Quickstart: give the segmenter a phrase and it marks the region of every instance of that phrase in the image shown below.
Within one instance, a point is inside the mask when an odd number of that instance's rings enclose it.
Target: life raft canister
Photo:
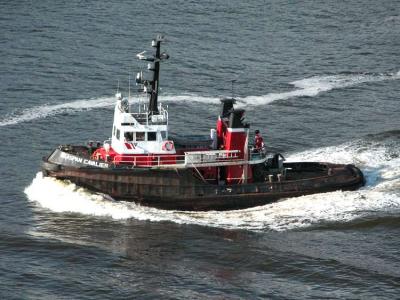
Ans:
[[[174,149],[174,143],[171,141],[167,141],[165,142],[164,142],[162,146],[162,150],[166,151],[170,151]]]
[[[96,149],[93,154],[92,154],[90,158],[93,160],[100,160],[100,159],[102,155],[98,149]]]
[[[100,160],[102,158],[102,154],[99,152],[97,152],[96,155],[96,160]]]

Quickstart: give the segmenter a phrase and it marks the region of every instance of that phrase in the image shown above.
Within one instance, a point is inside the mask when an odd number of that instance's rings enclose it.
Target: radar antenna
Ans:
[[[131,87],[131,78],[130,73],[129,71],[128,80],[128,100],[130,100],[131,94],[130,89],[131,91],[130,85]]]
[[[231,89],[232,99],[234,99],[234,84],[236,81],[236,79],[232,79],[231,82]]]

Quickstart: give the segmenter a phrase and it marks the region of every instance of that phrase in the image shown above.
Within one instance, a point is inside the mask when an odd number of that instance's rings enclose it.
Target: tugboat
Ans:
[[[249,124],[244,121],[244,110],[235,108],[235,98],[221,99],[221,111],[216,122],[216,127],[210,130],[210,138],[204,139],[174,138],[169,135],[168,108],[158,103],[160,63],[170,57],[165,52],[161,52],[161,44],[165,39],[160,35],[151,42],[156,54],[146,55],[145,51],[136,56],[141,60],[147,61],[150,75],[147,80],[141,71],[136,75],[136,82],[148,96],[148,104],[133,105],[117,91],[111,139],[95,145],[91,142],[87,145],[61,145],[48,156],[43,158],[42,169],[44,175],[62,180],[67,180],[92,191],[105,194],[116,200],[133,201],[141,205],[174,210],[229,210],[247,208],[266,204],[285,198],[339,190],[354,190],[365,184],[362,172],[353,165],[336,164],[321,162],[286,162],[280,153],[270,154],[263,147],[255,149],[249,143]]]

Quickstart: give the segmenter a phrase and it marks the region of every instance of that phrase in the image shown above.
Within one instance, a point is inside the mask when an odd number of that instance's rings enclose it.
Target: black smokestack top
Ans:
[[[221,115],[220,113],[221,118],[223,118],[228,117],[230,112],[234,110],[234,104],[236,101],[235,99],[231,98],[220,99],[222,105],[221,106]]]

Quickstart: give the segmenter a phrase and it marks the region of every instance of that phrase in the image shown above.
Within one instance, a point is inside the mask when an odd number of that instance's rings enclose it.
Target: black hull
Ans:
[[[362,172],[353,165],[341,165],[325,163],[288,163],[284,166],[300,174],[312,174],[318,171],[316,176],[306,176],[294,179],[284,179],[279,182],[275,176],[273,182],[264,181],[249,184],[227,185],[217,185],[204,183],[193,175],[192,169],[179,169],[175,170],[165,169],[106,167],[93,166],[91,162],[84,164],[77,162],[66,162],[58,159],[54,152],[49,158],[44,159],[42,169],[45,175],[63,180],[67,180],[93,191],[109,195],[116,200],[131,201],[142,205],[165,209],[178,210],[193,210],[197,211],[242,209],[267,204],[285,198],[339,190],[356,190],[364,184],[364,178]]]

